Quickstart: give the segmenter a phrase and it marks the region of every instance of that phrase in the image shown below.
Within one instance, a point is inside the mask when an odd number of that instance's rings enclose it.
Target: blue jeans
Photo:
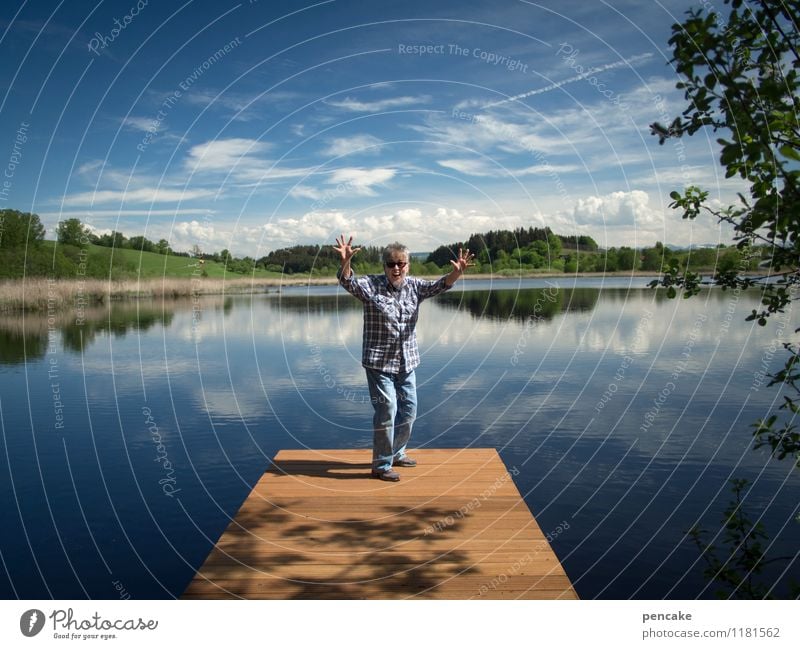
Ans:
[[[374,408],[373,427],[374,433],[372,463],[373,470],[382,471],[390,469],[393,462],[404,457],[417,411],[416,380],[414,371],[392,374],[365,367],[371,400]]]

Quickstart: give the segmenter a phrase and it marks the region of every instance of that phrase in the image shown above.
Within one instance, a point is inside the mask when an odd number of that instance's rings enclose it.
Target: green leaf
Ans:
[[[789,144],[785,144],[779,148],[779,152],[785,157],[796,161],[800,161],[800,153],[796,148],[789,145]]]

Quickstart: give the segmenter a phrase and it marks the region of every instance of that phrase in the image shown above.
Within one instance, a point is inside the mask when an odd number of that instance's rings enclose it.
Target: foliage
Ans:
[[[732,227],[740,257],[719,265],[710,280],[677,264],[670,264],[658,285],[668,287],[672,296],[681,288],[686,297],[696,294],[703,283],[712,283],[729,289],[744,290],[755,287],[762,293],[762,307],[746,318],[765,325],[770,316],[784,311],[796,297],[797,284],[800,280],[800,144],[798,76],[800,69],[800,35],[794,23],[800,12],[799,0],[723,0],[729,7],[728,16],[691,9],[684,23],[672,26],[672,62],[681,79],[677,87],[683,90],[688,106],[667,126],[656,123],[650,126],[662,144],[668,139],[692,135],[705,128],[720,132],[720,162],[729,178],[737,176],[748,184],[747,196],[739,192],[737,203],[720,209],[708,201],[709,192],[694,185],[671,193],[671,207],[680,210],[686,220],[707,214]],[[787,343],[788,358],[784,370],[771,376],[773,385],[784,385],[790,392],[782,407],[790,413],[789,421],[781,423],[775,415],[757,423],[755,433],[757,445],[769,444],[778,458],[791,457],[800,468],[800,442],[791,421],[798,409],[797,349]],[[768,271],[752,277],[744,274],[751,266],[759,244],[765,244],[769,252]]]
[[[427,260],[443,268],[449,267],[449,261],[456,258],[459,248],[468,249],[476,253],[478,262],[482,264],[492,263],[501,258],[501,253],[511,253],[516,250],[522,250],[534,252],[545,260],[542,266],[546,267],[560,255],[563,247],[570,241],[573,248],[581,247],[587,250],[597,250],[597,243],[589,236],[567,237],[553,234],[549,228],[528,227],[511,230],[490,231],[482,234],[472,234],[467,241],[440,246],[429,255]]]
[[[248,256],[239,259],[228,257],[227,259],[226,268],[229,273],[248,274],[252,274],[256,266],[254,259]]]
[[[56,254],[47,248],[42,246],[23,247],[12,248],[0,248],[0,279],[16,279],[35,276],[48,276],[57,278],[68,277],[75,271],[75,264],[60,251]]]
[[[84,255],[81,248],[67,244],[59,244],[54,246],[53,242],[46,241],[37,246],[0,249],[0,279],[18,279],[26,277],[48,277],[58,279],[78,279],[85,278],[122,279],[136,276],[136,265],[131,261],[119,255],[112,256],[112,251],[94,246],[89,247],[88,254]]]
[[[68,244],[78,246],[84,245],[89,243],[89,230],[83,225],[79,219],[75,218],[71,218],[60,222],[57,227],[57,241],[62,244]]]
[[[113,231],[109,233],[105,233],[94,239],[93,242],[100,246],[115,248],[131,247],[127,245],[128,241],[121,232]]]
[[[319,274],[335,274],[340,264],[339,254],[335,252],[331,246],[325,245],[300,245],[273,251],[256,261],[255,265],[263,268],[274,269],[281,268],[286,274],[305,273],[315,271]],[[358,273],[362,272],[365,264],[381,267],[382,259],[382,249],[374,246],[362,247],[354,259],[353,267]]]
[[[623,246],[616,250],[617,270],[621,271],[632,270],[636,270],[637,264],[636,252],[634,249]]]
[[[800,408],[798,404],[798,388],[800,377],[799,367],[800,361],[800,351],[794,343],[784,343],[784,347],[789,355],[784,367],[772,376],[769,386],[777,385],[784,385],[789,386],[794,390],[793,397],[784,396],[784,401],[779,408],[791,412],[789,421],[784,422],[776,429],[777,415],[773,414],[764,419],[758,420],[754,425],[755,448],[766,446],[770,447],[773,456],[780,460],[790,457],[795,458],[795,466],[800,465],[800,434],[793,422]]]
[[[129,238],[127,241],[127,247],[134,250],[139,250],[143,252],[156,252],[156,244],[149,240],[143,236],[135,236]]]
[[[117,249],[126,249],[137,250],[143,252],[151,252],[166,255],[170,255],[175,254],[181,256],[189,256],[189,252],[177,253],[171,249],[168,241],[164,239],[154,242],[141,235],[139,235],[128,238],[121,232],[113,231],[110,233],[105,233],[101,235],[88,234],[89,241],[95,245]],[[79,219],[70,219],[70,221],[76,221],[80,224]]]
[[[2,209],[0,213],[0,249],[10,249],[37,245],[44,240],[45,230],[41,223],[38,215],[11,209]]]
[[[777,557],[766,560],[764,542],[769,540],[762,522],[753,523],[743,509],[742,493],[749,484],[747,480],[731,480],[734,499],[725,510],[723,519],[724,533],[723,540],[727,548],[721,558],[720,550],[703,539],[710,534],[696,526],[691,529],[688,534],[700,551],[703,559],[707,565],[704,574],[707,578],[723,583],[724,589],[717,591],[716,595],[721,598],[762,599],[771,597],[771,588],[755,580],[768,564],[779,562],[790,562],[794,557]],[[796,584],[790,586],[794,592],[793,596],[800,594]]]
[[[566,236],[560,235],[559,238],[565,247],[587,251],[597,251],[599,247],[592,237],[585,235],[570,235]]]
[[[527,231],[522,230],[489,232],[483,235],[472,235],[468,241],[440,247],[428,256],[428,262],[446,268],[449,260],[455,257],[459,247],[469,247],[482,240],[488,244],[478,254],[478,271],[511,274],[522,271],[605,272],[624,272],[640,270],[656,273],[669,271],[673,264],[684,271],[697,271],[741,266],[742,252],[736,247],[709,249],[671,250],[658,241],[653,247],[636,249],[625,246],[601,250],[591,237],[568,237],[554,234],[546,229],[546,237],[540,236],[543,231],[532,228]],[[762,252],[760,248],[745,265],[749,269],[754,269]]]

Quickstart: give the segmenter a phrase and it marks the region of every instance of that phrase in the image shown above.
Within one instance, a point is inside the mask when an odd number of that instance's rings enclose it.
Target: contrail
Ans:
[[[513,101],[548,92],[561,87],[567,84],[579,81],[591,75],[608,70],[631,65],[638,62],[652,57],[652,53],[644,53],[630,58],[601,66],[597,68],[592,68],[579,75],[552,84],[546,87],[527,92],[495,102],[484,105],[483,109],[489,108]]]

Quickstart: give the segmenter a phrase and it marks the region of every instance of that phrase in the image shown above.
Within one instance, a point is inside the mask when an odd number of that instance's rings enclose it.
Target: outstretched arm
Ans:
[[[453,286],[469,266],[474,266],[473,260],[475,255],[468,250],[464,251],[460,248],[459,249],[458,260],[450,260],[450,262],[453,266],[453,270],[446,276],[445,281],[448,288]]]
[[[340,253],[341,259],[341,277],[345,279],[349,278],[351,274],[351,260],[356,253],[362,248],[360,247],[352,247],[353,238],[351,235],[346,242],[345,237],[342,233],[336,240],[337,245],[331,246]]]

